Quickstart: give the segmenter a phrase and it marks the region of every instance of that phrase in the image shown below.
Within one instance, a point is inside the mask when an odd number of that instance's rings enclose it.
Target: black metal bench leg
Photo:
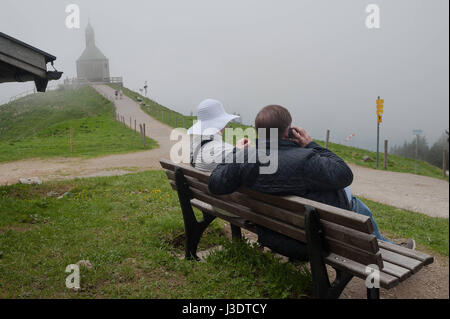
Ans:
[[[321,299],[337,299],[353,276],[350,274],[342,271],[336,270],[336,278],[334,282],[330,284],[328,273],[322,256],[328,251],[325,244],[318,214],[313,207],[306,207],[305,216],[305,220],[307,244],[313,282],[313,297]]]
[[[379,288],[367,288],[367,299],[380,299],[380,295]]]
[[[186,238],[185,251],[185,255],[186,259],[201,260],[197,255],[197,248],[201,237],[204,231],[215,218],[215,217],[207,213],[203,212],[203,219],[199,222],[197,221],[190,201],[192,197],[189,187],[182,171],[180,168],[175,168],[175,180],[177,188],[177,191],[184,221]]]
[[[341,271],[337,269],[335,269],[336,273],[336,277],[334,281],[330,286],[331,286],[329,290],[329,298],[339,298],[339,297],[344,289],[354,276],[346,272]]]
[[[231,224],[230,223],[232,234],[232,240],[234,241],[242,239],[242,235],[241,228],[235,225]]]

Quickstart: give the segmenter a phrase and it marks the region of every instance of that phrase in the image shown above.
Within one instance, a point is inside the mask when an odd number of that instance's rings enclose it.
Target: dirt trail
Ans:
[[[160,169],[159,158],[169,158],[170,149],[174,142],[169,139],[172,128],[156,120],[141,110],[140,106],[133,100],[125,96],[121,99],[114,100],[114,90],[108,86],[101,85],[92,86],[101,94],[110,99],[116,104],[117,112],[124,117],[128,127],[131,116],[133,129],[136,118],[138,127],[140,123],[146,123],[146,135],[157,141],[160,147],[152,150],[127,154],[111,155],[89,159],[69,158],[30,159],[0,164],[0,185],[17,183],[20,177],[38,177],[43,180],[62,179],[82,177],[119,175],[134,171],[141,171],[151,169]],[[370,169],[350,164],[355,177],[352,186],[353,193],[383,203],[397,207],[426,214],[430,216],[449,217],[449,183],[439,179],[409,174]]]
[[[430,216],[449,218],[449,184],[447,181],[429,177],[410,174],[371,169],[355,165],[350,165],[354,175],[354,180],[351,187],[354,194],[360,196],[382,203],[409,210],[426,214]]]

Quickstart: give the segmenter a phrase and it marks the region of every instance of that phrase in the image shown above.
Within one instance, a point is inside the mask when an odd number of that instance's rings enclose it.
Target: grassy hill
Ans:
[[[59,156],[66,157],[91,157],[108,154],[121,153],[144,150],[141,136],[113,119],[113,104],[103,97],[89,86],[74,90],[61,89],[44,93],[33,94],[4,105],[0,105],[0,162],[12,161],[26,158]],[[74,152],[71,154],[70,143],[70,127],[73,127]],[[157,146],[155,141],[148,139],[147,144],[147,149]]]
[[[141,101],[141,107],[146,113],[158,120],[172,127],[180,127],[189,128],[192,124],[196,117],[194,116],[187,116],[172,110],[166,107],[161,105],[154,101],[126,88],[121,88],[126,95],[136,101],[138,97]],[[329,143],[329,148],[348,163],[354,164],[376,169],[376,152],[334,143]],[[408,173],[414,173],[415,160],[396,155],[388,154],[388,171]],[[424,161],[417,161],[417,174],[442,179],[442,169],[432,165]],[[383,169],[384,154],[380,151],[379,165],[379,169]],[[229,127],[240,127],[244,129],[250,126],[233,123],[229,123]],[[363,160],[363,156],[369,156],[370,160],[365,162]],[[324,141],[316,140],[320,145],[324,146]],[[118,86],[110,85],[114,88],[118,89]]]

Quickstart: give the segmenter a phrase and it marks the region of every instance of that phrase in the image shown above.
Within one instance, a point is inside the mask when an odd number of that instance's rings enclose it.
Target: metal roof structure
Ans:
[[[56,80],[61,78],[63,72],[53,71],[47,71],[47,62],[52,64],[56,59],[56,57],[6,34],[0,32],[0,83],[11,82],[18,82],[35,81],[37,92],[45,92],[49,80]]]

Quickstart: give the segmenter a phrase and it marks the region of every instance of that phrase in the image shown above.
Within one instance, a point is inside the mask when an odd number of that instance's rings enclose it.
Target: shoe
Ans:
[[[400,244],[400,246],[413,250],[417,249],[416,248],[416,243],[414,239],[408,239],[407,241]]]

